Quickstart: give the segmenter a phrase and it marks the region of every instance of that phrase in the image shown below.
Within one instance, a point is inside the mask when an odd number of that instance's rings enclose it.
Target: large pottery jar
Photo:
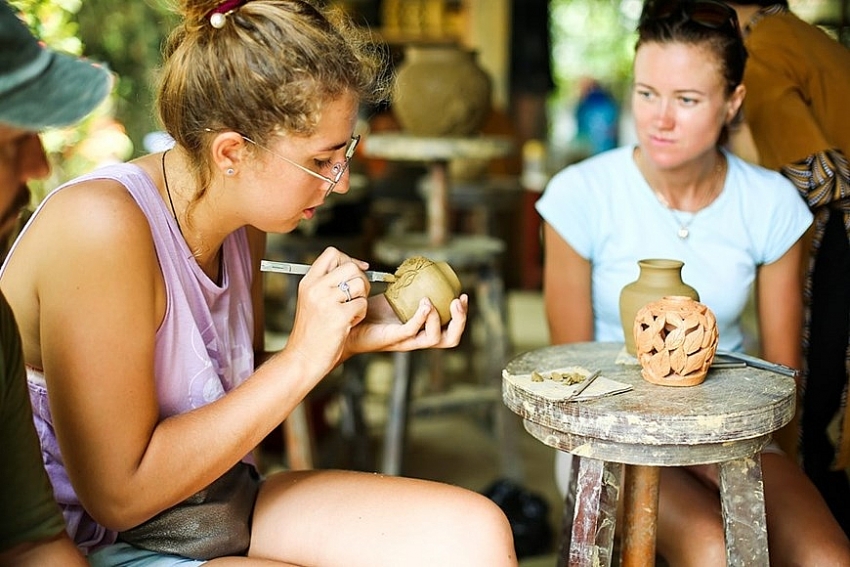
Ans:
[[[620,314],[626,349],[629,354],[636,355],[635,344],[632,330],[634,324],[635,316],[640,308],[648,303],[669,295],[688,296],[699,302],[699,295],[697,291],[682,280],[681,271],[684,263],[678,260],[662,259],[645,259],[638,261],[639,273],[637,280],[628,284],[622,289],[619,300]]]
[[[388,285],[385,294],[387,300],[393,310],[402,322],[407,322],[415,313],[422,298],[427,296],[440,315],[441,324],[445,325],[451,318],[450,307],[451,301],[459,296],[461,289],[461,284],[456,274],[446,262],[436,262],[421,256],[406,259],[395,271],[396,280]]]
[[[411,135],[425,137],[464,137],[478,133],[491,107],[491,79],[477,63],[474,52],[451,45],[436,44],[410,45],[405,49],[404,58],[397,71],[392,101],[394,114],[405,131]]]
[[[638,360],[642,368],[642,377],[651,383],[670,386],[693,386],[703,382],[715,355],[718,341],[718,333],[714,314],[708,307],[690,297],[680,296],[667,296],[657,301],[651,302],[641,308],[636,315],[633,328]]]

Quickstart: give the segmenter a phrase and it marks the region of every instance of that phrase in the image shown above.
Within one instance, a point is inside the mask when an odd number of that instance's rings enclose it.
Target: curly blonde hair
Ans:
[[[321,9],[309,0],[249,0],[228,14],[221,29],[211,26],[210,15],[222,2],[215,0],[180,0],[177,9],[184,19],[167,40],[157,102],[159,117],[165,129],[192,159],[200,187],[206,187],[211,171],[206,148],[212,131],[233,130],[263,145],[274,135],[280,132],[307,136],[314,131],[325,103],[351,92],[362,102],[378,102],[386,96],[388,85],[382,53],[370,39],[368,30],[354,26],[341,10]]]

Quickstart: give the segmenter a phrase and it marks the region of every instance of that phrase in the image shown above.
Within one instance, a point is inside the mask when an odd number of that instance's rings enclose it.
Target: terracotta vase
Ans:
[[[474,52],[452,45],[409,45],[404,52],[404,58],[397,71],[394,86],[392,106],[395,115],[404,130],[411,135],[426,137],[463,137],[478,133],[490,109],[492,87],[490,77],[477,63]]]
[[[395,272],[396,280],[388,285],[385,295],[391,307],[402,322],[407,322],[415,313],[422,298],[427,296],[440,315],[441,324],[445,325],[451,318],[450,307],[451,301],[459,296],[461,289],[461,284],[456,274],[446,262],[435,262],[422,256],[416,256],[405,260]]]
[[[688,296],[699,302],[699,295],[697,291],[682,280],[681,271],[684,263],[678,260],[662,259],[644,259],[637,262],[640,270],[638,278],[624,287],[621,292],[619,300],[619,306],[626,350],[631,356],[636,354],[634,338],[632,332],[635,316],[640,308],[648,303],[669,295]]]
[[[715,355],[718,339],[718,333],[714,314],[708,307],[690,297],[680,296],[668,296],[643,306],[634,319],[633,334],[636,345],[637,357],[642,369],[641,373],[644,379],[655,384],[673,386],[693,386],[703,382]]]

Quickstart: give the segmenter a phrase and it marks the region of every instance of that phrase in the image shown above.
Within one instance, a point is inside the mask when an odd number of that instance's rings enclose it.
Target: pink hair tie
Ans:
[[[244,5],[248,0],[226,0],[208,14],[209,21],[212,26],[217,29],[221,29],[225,25],[226,17],[238,8]]]

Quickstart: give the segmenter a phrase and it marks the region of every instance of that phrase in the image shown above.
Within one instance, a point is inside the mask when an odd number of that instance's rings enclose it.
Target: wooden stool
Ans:
[[[508,363],[503,380],[503,400],[510,409],[524,418],[525,429],[543,443],[576,456],[579,467],[573,467],[575,498],[571,533],[562,533],[559,565],[582,566],[611,564],[617,505],[622,487],[625,496],[621,566],[628,567],[654,565],[659,467],[718,463],[720,473],[720,494],[726,540],[728,565],[769,566],[760,451],[769,442],[771,434],[792,419],[795,409],[795,383],[792,377],[750,367],[710,371],[703,385],[678,388],[653,385],[641,378],[639,366],[616,363],[623,348],[622,343],[580,343],[549,347],[525,353]],[[581,402],[557,402],[537,396],[515,384],[509,377],[577,365],[602,372],[603,377],[633,385],[633,391]]]
[[[378,240],[373,253],[378,260],[391,266],[397,266],[408,257],[420,255],[436,261],[447,261],[463,280],[472,276],[476,302],[476,311],[485,333],[484,343],[487,347],[484,378],[473,393],[466,392],[460,397],[434,395],[430,400],[417,400],[424,412],[437,412],[444,409],[473,405],[490,404],[496,407],[495,426],[501,452],[502,467],[507,477],[520,480],[520,463],[504,406],[500,401],[500,375],[508,353],[508,341],[503,283],[498,261],[505,245],[501,240],[485,236],[454,235],[445,245],[433,246],[425,234],[410,234],[398,238]],[[400,474],[404,441],[409,410],[409,393],[412,374],[411,353],[394,353],[394,377],[390,400],[381,469],[384,474]],[[441,351],[432,351],[424,354],[435,354]]]

